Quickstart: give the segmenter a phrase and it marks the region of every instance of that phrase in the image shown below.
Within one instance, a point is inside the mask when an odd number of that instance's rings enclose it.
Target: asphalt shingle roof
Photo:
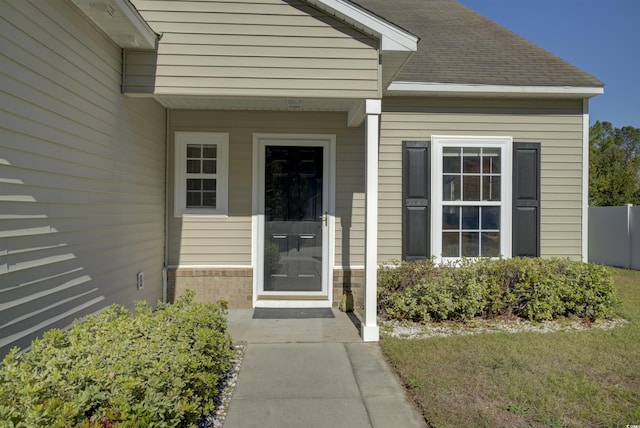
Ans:
[[[350,0],[355,4],[404,29],[419,37],[418,49],[396,77],[395,81],[466,84],[538,86],[602,87],[603,83],[596,78],[454,0]]]

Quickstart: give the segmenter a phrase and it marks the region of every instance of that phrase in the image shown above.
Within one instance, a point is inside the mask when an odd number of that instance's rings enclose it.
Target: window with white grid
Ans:
[[[228,134],[222,133],[196,132],[175,132],[175,206],[174,211],[176,216],[187,215],[227,215],[227,190]]]

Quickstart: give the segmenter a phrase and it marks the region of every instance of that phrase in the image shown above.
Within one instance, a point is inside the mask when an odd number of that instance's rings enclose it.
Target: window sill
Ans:
[[[188,218],[192,217],[201,218],[219,218],[223,219],[229,217],[227,213],[207,213],[189,212],[185,212],[183,213],[175,213],[174,216],[176,218]]]

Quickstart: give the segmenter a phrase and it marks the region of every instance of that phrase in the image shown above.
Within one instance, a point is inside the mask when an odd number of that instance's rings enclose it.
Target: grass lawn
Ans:
[[[610,427],[640,424],[640,272],[613,269],[621,305],[615,313],[629,321],[626,325],[610,330],[595,329],[584,331],[545,333],[498,333],[413,340],[384,337],[381,343],[382,349],[408,388],[410,394],[431,427],[529,427],[533,426],[572,427]]]

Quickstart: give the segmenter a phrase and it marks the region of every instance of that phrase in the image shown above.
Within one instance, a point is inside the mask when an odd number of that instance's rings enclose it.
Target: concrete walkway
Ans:
[[[347,427],[425,427],[421,417],[407,402],[404,390],[382,356],[379,346],[374,343],[363,343],[358,333],[359,319],[334,310],[335,318],[309,319],[252,319],[253,310],[230,310],[228,328],[235,341],[247,343],[244,359],[224,427],[228,428]]]

